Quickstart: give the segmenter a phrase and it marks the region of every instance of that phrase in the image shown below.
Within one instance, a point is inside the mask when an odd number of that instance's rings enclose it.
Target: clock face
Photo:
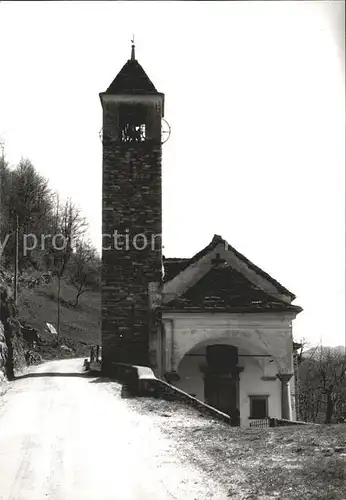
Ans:
[[[104,139],[108,137],[109,139],[110,135],[110,131],[105,128],[101,128],[100,132],[99,130],[99,136],[102,143]]]
[[[171,134],[171,128],[167,121],[163,118],[161,120],[161,144],[164,144],[169,138]]]

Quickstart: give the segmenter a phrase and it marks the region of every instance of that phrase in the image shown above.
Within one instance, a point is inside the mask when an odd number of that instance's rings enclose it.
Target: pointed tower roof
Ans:
[[[135,46],[132,40],[131,55],[131,59],[129,59],[120,71],[108,88],[105,94],[159,94],[155,87],[135,57]]]

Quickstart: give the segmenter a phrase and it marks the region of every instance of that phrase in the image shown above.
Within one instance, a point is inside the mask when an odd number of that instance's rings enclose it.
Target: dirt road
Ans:
[[[216,484],[184,459],[184,454],[178,457],[173,437],[165,438],[150,417],[137,413],[115,388],[116,384],[85,376],[82,372],[82,360],[65,360],[46,363],[14,381],[9,391],[0,398],[0,500],[168,500],[172,499],[187,500],[226,500],[227,494]]]

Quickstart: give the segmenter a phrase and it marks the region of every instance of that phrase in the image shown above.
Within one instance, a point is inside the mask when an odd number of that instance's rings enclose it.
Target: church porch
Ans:
[[[178,388],[215,407],[233,416],[233,424],[248,428],[254,421],[268,417],[277,418],[295,419],[294,402],[294,389],[292,355],[292,336],[289,318],[276,315],[220,315],[210,314],[190,316],[176,314],[174,318],[164,318],[164,326],[161,336],[158,357],[158,367],[157,374]],[[220,365],[227,365],[226,370]]]

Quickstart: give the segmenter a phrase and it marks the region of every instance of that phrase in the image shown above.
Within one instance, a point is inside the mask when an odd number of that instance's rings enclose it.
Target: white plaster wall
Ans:
[[[262,380],[264,373],[264,371],[259,362],[253,358],[244,358],[244,361],[238,364],[244,366],[244,371],[240,374],[239,393],[240,425],[243,427],[249,427],[251,420],[249,419],[250,413],[250,400],[249,396],[268,396],[268,417],[281,417],[281,384],[279,380]],[[277,371],[277,367],[274,362],[271,364],[274,365],[273,371]]]
[[[180,380],[174,383],[175,386],[196,397],[202,401],[204,401],[204,385],[203,374],[201,373],[199,365],[205,361],[205,356],[185,356],[181,361],[179,365],[178,372]],[[193,352],[195,354],[204,354],[206,348],[200,348]]]
[[[170,313],[164,312],[164,320],[172,325],[172,330],[170,334],[170,346],[166,346],[171,350],[168,371],[177,369],[180,361],[185,354],[200,344],[217,339],[222,342],[229,343],[239,348],[251,348],[251,354],[271,354],[277,362],[279,371],[293,373],[292,350],[292,329],[291,325],[292,315],[288,313],[269,314],[265,313],[259,314],[215,314],[210,313],[200,314]]]

